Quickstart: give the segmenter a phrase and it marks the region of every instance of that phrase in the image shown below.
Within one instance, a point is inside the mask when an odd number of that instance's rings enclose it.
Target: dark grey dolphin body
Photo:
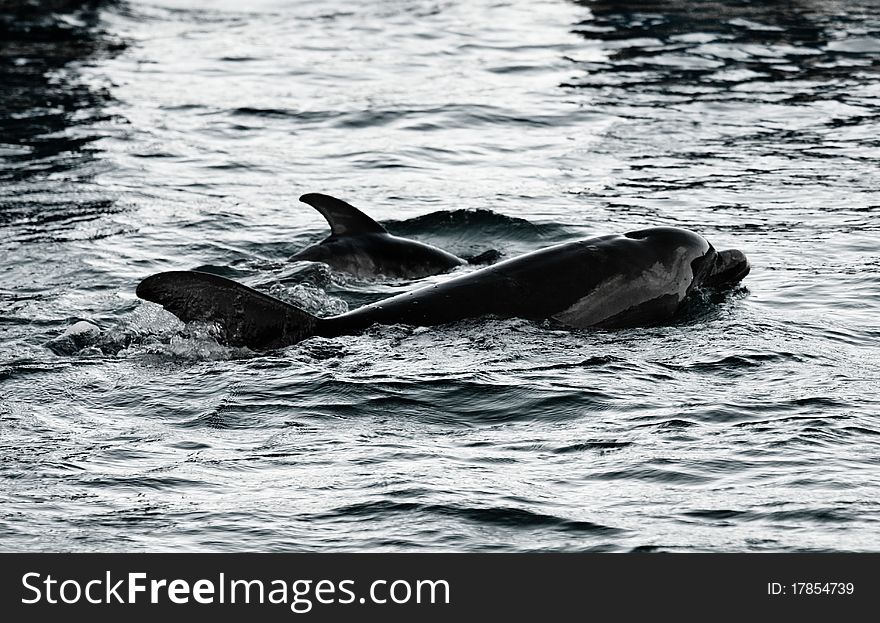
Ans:
[[[484,316],[552,321],[573,328],[597,327],[609,329],[653,325],[669,321],[692,291],[704,287],[722,287],[737,283],[750,271],[746,256],[735,250],[717,252],[704,238],[688,230],[661,227],[561,244],[527,254],[439,283],[389,298],[334,317],[319,318],[278,299],[219,276],[191,271],[165,272],[148,277],[136,288],[138,297],[161,304],[182,320],[215,321],[222,327],[227,344],[258,349],[280,348],[314,335],[329,337],[356,333],[374,324],[430,326]]]
[[[307,260],[325,263],[335,269],[349,273],[361,278],[384,277],[415,279],[442,273],[467,263],[467,261],[436,247],[416,241],[391,235],[379,224],[358,209],[339,199],[318,193],[312,193],[301,196],[300,200],[312,206],[324,216],[331,228],[331,234],[328,238],[293,255],[291,260]]]

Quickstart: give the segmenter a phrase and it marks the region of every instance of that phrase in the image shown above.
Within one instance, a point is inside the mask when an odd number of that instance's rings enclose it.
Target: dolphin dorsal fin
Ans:
[[[301,201],[313,207],[323,215],[330,226],[332,234],[336,236],[345,236],[367,234],[388,233],[383,227],[361,211],[342,200],[326,195],[318,193],[310,193],[299,197]]]

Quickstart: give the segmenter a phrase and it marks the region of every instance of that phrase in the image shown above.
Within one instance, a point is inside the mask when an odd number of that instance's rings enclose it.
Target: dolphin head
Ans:
[[[750,266],[746,257],[741,251],[734,249],[718,251],[700,235],[688,230],[671,227],[658,227],[628,233],[624,236],[651,244],[654,248],[672,251],[683,252],[690,263],[693,276],[691,289],[703,287],[716,288],[724,288],[733,286],[740,282],[750,271]]]

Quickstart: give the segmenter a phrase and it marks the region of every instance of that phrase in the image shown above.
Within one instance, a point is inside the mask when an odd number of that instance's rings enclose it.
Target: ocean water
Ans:
[[[837,2],[472,0],[75,2],[54,0],[36,9],[0,1],[0,545],[15,551],[415,551],[877,551],[880,503],[880,4],[867,0]],[[350,200],[396,232],[465,255],[496,248],[506,257],[569,240],[665,224],[694,229],[720,248],[737,247],[751,258],[752,272],[737,291],[696,304],[669,326],[611,332],[567,331],[520,320],[479,319],[436,328],[374,327],[361,335],[308,341],[266,354],[224,347],[206,326],[187,326],[133,294],[138,280],[158,271],[202,267],[286,298],[319,314],[331,314],[416,287],[417,283],[360,280],[287,258],[328,233],[321,216],[296,199],[304,192],[325,192]],[[58,336],[82,319],[101,330],[61,344]]]

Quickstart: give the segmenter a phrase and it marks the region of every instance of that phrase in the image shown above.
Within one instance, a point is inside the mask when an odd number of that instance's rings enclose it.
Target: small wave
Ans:
[[[498,125],[505,127],[518,126],[533,128],[551,127],[571,121],[571,113],[567,111],[561,114],[523,114],[516,110],[487,105],[470,104],[466,105],[452,104],[433,108],[404,108],[360,110],[301,110],[289,108],[244,106],[225,111],[216,111],[208,114],[221,113],[267,119],[281,119],[295,121],[299,124],[332,122],[335,127],[350,130],[393,125],[409,131],[423,132],[436,130],[441,131],[451,127],[458,128]]]
[[[349,350],[344,344],[338,340],[319,337],[314,337],[300,343],[296,349],[298,355],[312,361],[324,361],[332,359],[337,359],[348,354]]]
[[[162,477],[156,476],[140,476],[97,477],[81,481],[82,485],[100,488],[106,488],[115,487],[131,489],[178,489],[201,488],[209,486],[209,483],[176,477],[166,476]]]
[[[7,228],[12,241],[34,243],[53,243],[80,240],[95,240],[114,235],[128,232],[126,228],[119,226],[108,227],[105,221],[106,217],[123,211],[123,207],[113,199],[87,197],[80,193],[69,192],[69,200],[60,199],[66,192],[56,192],[54,200],[48,200],[44,197],[20,198],[10,201],[0,201],[0,226]]]
[[[553,454],[563,454],[574,453],[593,450],[598,450],[602,452],[617,450],[633,445],[633,442],[625,441],[620,442],[616,441],[587,441],[552,449]]]
[[[424,504],[412,502],[378,501],[349,505],[337,509],[330,514],[318,515],[317,519],[348,518],[383,518],[388,515],[416,513],[452,517],[485,524],[526,529],[540,527],[555,529],[571,532],[608,535],[621,534],[624,530],[587,521],[567,519],[519,508],[493,507],[486,508],[474,507],[466,507],[444,504]]]
[[[551,127],[567,121],[567,115],[556,116],[547,114],[524,115],[514,110],[495,106],[470,104],[466,105],[451,104],[435,108],[413,109],[391,109],[348,112],[340,115],[337,126],[352,129],[397,124],[408,130],[422,132],[437,130],[444,130],[451,127],[462,128],[489,125],[500,125],[506,128],[519,126],[526,127]]]
[[[71,367],[71,363],[51,363],[29,358],[24,358],[5,362],[0,369],[0,381],[4,381],[14,379],[20,379],[27,376],[34,375],[41,375],[65,370]]]
[[[796,509],[765,512],[757,511],[743,511],[727,509],[704,509],[683,512],[685,516],[701,519],[717,520],[762,521],[797,521],[830,522],[837,523],[851,521],[851,517],[834,508],[820,508],[816,509]]]
[[[655,545],[638,545],[629,550],[631,554],[632,553],[656,553],[664,551],[666,548],[665,546]]]
[[[322,387],[328,397],[326,407],[329,413],[347,408],[347,404],[334,404],[333,395],[346,395],[350,401],[354,392],[362,394],[359,401],[363,411],[374,413],[399,413],[417,417],[423,420],[449,424],[461,422],[470,426],[493,423],[523,421],[558,421],[579,418],[592,409],[602,409],[608,400],[608,396],[601,392],[583,388],[549,388],[490,382],[474,379],[421,379],[411,382],[375,383],[364,389],[363,383],[332,381],[333,387]]]
[[[216,430],[225,430],[232,427],[230,423],[223,416],[223,411],[224,403],[220,403],[218,407],[177,425],[183,428],[210,428]]]
[[[445,235],[458,234],[466,234],[488,239],[543,240],[571,235],[571,230],[567,226],[555,223],[534,223],[525,219],[509,216],[484,208],[444,210],[401,221],[386,221],[385,224],[392,233],[403,236],[428,235],[443,231]]]
[[[854,436],[867,435],[872,436],[876,436],[880,435],[880,430],[869,428],[862,426],[846,426],[842,430]]]
[[[624,363],[626,360],[620,357],[609,355],[599,355],[573,362],[565,362],[549,364],[541,366],[529,366],[528,371],[541,371],[560,370],[576,368],[587,368],[606,367],[611,365]]]
[[[674,370],[679,370],[711,373],[735,371],[735,370],[761,367],[771,362],[795,362],[800,363],[808,360],[808,356],[787,352],[774,352],[770,353],[756,353],[728,355],[714,361],[704,361],[682,364],[677,364],[666,362],[659,362],[658,365]]]
[[[657,426],[662,429],[684,429],[699,425],[697,423],[687,420],[674,418],[663,421],[658,424],[651,424],[648,426]]]
[[[648,482],[656,482],[680,485],[697,485],[711,482],[713,478],[693,473],[648,467],[635,467],[619,470],[608,471],[595,474],[591,477],[600,480],[638,480]]]
[[[293,119],[304,122],[315,121],[322,121],[338,117],[341,113],[329,111],[301,111],[289,109],[277,108],[269,108],[240,107],[232,110],[231,113],[238,116],[252,116],[273,119]]]
[[[410,237],[437,246],[462,257],[468,257],[500,251],[499,256],[523,253],[548,244],[568,240],[579,233],[572,228],[559,223],[547,222],[536,223],[528,220],[503,214],[484,208],[461,208],[463,209],[437,211],[407,220],[392,220],[383,222],[390,233],[404,237]]]

